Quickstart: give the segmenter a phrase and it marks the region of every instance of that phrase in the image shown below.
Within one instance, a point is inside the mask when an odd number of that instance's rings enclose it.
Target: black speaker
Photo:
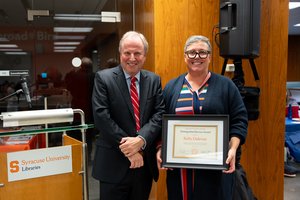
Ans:
[[[231,59],[238,58],[255,58],[259,56],[260,42],[260,0],[220,0],[220,13],[219,24],[220,34],[219,38],[220,48],[220,56]]]

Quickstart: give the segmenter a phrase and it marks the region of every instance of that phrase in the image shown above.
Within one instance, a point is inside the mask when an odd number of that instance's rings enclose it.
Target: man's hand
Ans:
[[[130,167],[131,169],[138,168],[142,167],[144,164],[143,159],[143,155],[142,157],[141,153],[138,152],[131,156],[128,156],[128,158],[131,164]]]
[[[140,151],[144,144],[144,142],[142,138],[138,137],[125,137],[121,139],[119,147],[122,153],[127,157],[128,157],[132,156]]]

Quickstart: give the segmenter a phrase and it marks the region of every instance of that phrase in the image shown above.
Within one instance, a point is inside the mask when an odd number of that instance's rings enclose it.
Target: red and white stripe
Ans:
[[[139,105],[139,101],[136,85],[135,83],[137,79],[136,77],[131,77],[130,91],[132,106],[133,104],[135,118],[136,124],[136,131],[138,132],[140,129],[140,116]]]

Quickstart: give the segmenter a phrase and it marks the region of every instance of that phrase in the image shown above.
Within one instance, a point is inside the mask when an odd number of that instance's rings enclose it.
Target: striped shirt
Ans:
[[[176,106],[176,114],[200,114],[202,110],[201,102],[205,100],[205,94],[207,93],[208,83],[206,83],[197,91],[193,91],[190,85],[186,79],[185,78]]]

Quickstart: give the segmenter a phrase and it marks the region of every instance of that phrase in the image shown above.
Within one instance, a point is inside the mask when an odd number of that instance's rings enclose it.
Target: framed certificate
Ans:
[[[162,148],[162,166],[168,168],[196,168],[220,170],[227,169],[226,161],[229,142],[229,115],[175,115],[167,114],[163,116]]]

